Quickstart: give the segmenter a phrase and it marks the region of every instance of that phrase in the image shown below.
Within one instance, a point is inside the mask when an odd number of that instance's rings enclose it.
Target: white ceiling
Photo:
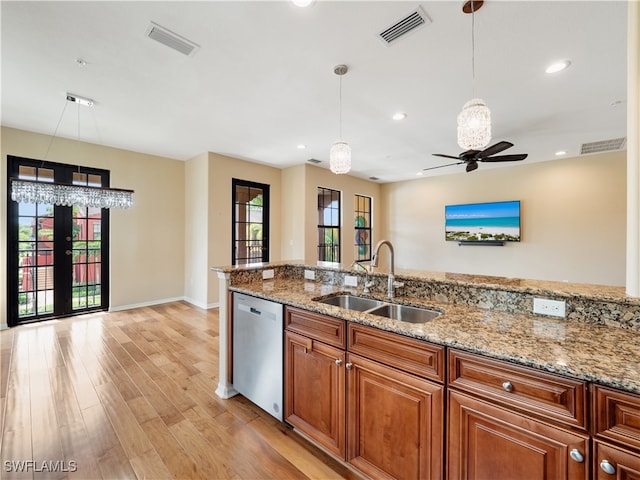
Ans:
[[[353,151],[353,176],[379,177],[381,182],[412,179],[423,169],[449,162],[431,153],[457,154],[456,117],[465,102],[474,96],[483,97],[493,114],[493,142],[506,139],[516,145],[504,154],[529,153],[529,158],[520,164],[554,159],[554,151],[566,150],[568,156],[579,156],[581,144],[626,136],[626,55],[627,3],[618,1],[487,1],[475,15],[475,83],[471,73],[471,16],[461,13],[462,1],[317,1],[306,9],[284,1],[136,2],[65,2],[1,1],[2,125],[52,135],[61,121],[55,135],[182,160],[210,151],[279,167],[301,164],[313,157],[327,168],[329,148],[339,137],[339,77],[333,73],[334,65],[347,64],[350,70],[343,78],[343,136]],[[376,35],[420,6],[433,22],[388,46]],[[152,20],[202,46],[189,58],[144,36]],[[67,91],[96,100],[95,107],[88,108],[65,102]],[[571,68],[551,76],[543,70],[556,59],[571,59]],[[464,165],[433,170],[428,175],[462,172]],[[390,118],[397,111],[407,112],[407,118],[399,122]],[[481,170],[515,164],[481,164]],[[80,67],[78,57],[88,62]]]

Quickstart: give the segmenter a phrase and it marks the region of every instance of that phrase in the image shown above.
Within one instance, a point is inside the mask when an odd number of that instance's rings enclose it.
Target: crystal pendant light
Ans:
[[[57,182],[42,182],[15,178],[11,178],[11,199],[16,202],[27,203],[40,203],[64,206],[73,206],[103,208],[107,209],[114,208],[129,208],[133,206],[133,190],[120,189],[105,187],[95,187],[83,185],[68,184]],[[90,107],[94,106],[94,101],[77,95],[67,93],[67,101]],[[49,148],[56,134],[68,103],[65,103],[60,119],[49,144]],[[47,157],[49,149],[44,156]],[[78,132],[80,127],[78,120]]]
[[[330,150],[330,170],[336,174],[345,174],[349,172],[351,168],[351,149],[349,145],[342,140],[342,76],[346,74],[348,70],[347,65],[339,65],[334,68],[334,73],[340,77],[340,94],[339,98],[340,110],[340,117],[339,121],[340,129],[340,140],[333,144]]]
[[[466,150],[479,150],[487,146],[491,140],[491,116],[490,111],[483,100],[475,98],[465,103],[457,119],[457,140],[460,147]],[[464,13],[471,13],[472,19],[472,77],[473,87],[475,87],[475,38],[474,33],[475,29],[474,12],[482,6],[483,2],[478,0],[468,0],[463,7]]]

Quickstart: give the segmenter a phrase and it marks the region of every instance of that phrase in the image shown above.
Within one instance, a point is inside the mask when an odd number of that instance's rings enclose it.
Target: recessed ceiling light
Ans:
[[[315,0],[291,0],[293,4],[299,7],[303,7],[302,8],[310,6],[314,1]]]
[[[421,171],[419,172],[417,172],[416,175],[418,176],[422,176],[423,174],[423,172]]]
[[[560,151],[556,151],[555,154],[557,156],[562,156],[567,154],[567,152],[563,150],[558,150]]]
[[[76,62],[79,66],[86,66],[87,64],[87,63],[84,59],[80,58],[78,58],[77,57]]]
[[[307,148],[308,147],[304,144],[298,144],[297,147],[298,149],[303,150]]]
[[[553,63],[548,66],[545,71],[547,74],[556,73],[562,71],[569,67],[572,63],[568,60],[562,60]]]
[[[405,119],[407,116],[407,114],[403,112],[397,112],[399,113],[395,113],[392,117],[394,121],[395,120],[397,121]]]

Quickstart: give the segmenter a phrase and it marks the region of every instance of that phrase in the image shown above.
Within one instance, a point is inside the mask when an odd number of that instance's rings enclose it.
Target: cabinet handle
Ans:
[[[352,363],[346,363],[345,366],[346,369],[348,370],[352,369],[352,365],[353,367]]]
[[[337,366],[341,366],[343,362],[342,359],[337,359],[336,358],[335,363]]]
[[[572,449],[570,452],[570,457],[575,461],[579,463],[581,463],[584,461],[584,457],[580,452],[580,451],[576,449]]]
[[[610,475],[613,475],[616,471],[615,467],[605,459],[603,459],[600,464],[600,468],[606,473]]]
[[[512,383],[508,381],[504,381],[502,385],[503,389],[508,392],[512,392],[514,388]]]

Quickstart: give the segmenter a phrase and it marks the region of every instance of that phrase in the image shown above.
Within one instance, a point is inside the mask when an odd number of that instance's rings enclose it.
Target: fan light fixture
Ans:
[[[457,142],[460,147],[467,150],[479,150],[488,145],[491,140],[491,114],[489,109],[483,99],[475,98],[465,103],[457,119]],[[471,13],[472,19],[472,29],[471,33],[472,45],[472,77],[473,87],[475,87],[475,21],[474,12],[480,8],[484,2],[477,0],[469,0],[463,5],[463,13]]]
[[[351,149],[349,145],[342,140],[342,76],[346,74],[348,70],[347,65],[339,65],[334,68],[334,73],[340,77],[339,110],[340,140],[334,143],[330,150],[330,170],[336,174],[345,174],[349,172],[351,168]]]
[[[42,203],[63,206],[69,206],[76,205],[81,207],[110,208],[130,208],[133,204],[133,190],[130,190],[53,182],[34,181],[17,178],[11,178],[11,199],[16,202],[29,203]],[[89,107],[93,106],[95,102],[90,99],[81,97],[75,94],[67,93],[66,101]],[[58,125],[49,144],[50,147],[68,103],[65,103]],[[47,148],[46,157],[49,152]]]

